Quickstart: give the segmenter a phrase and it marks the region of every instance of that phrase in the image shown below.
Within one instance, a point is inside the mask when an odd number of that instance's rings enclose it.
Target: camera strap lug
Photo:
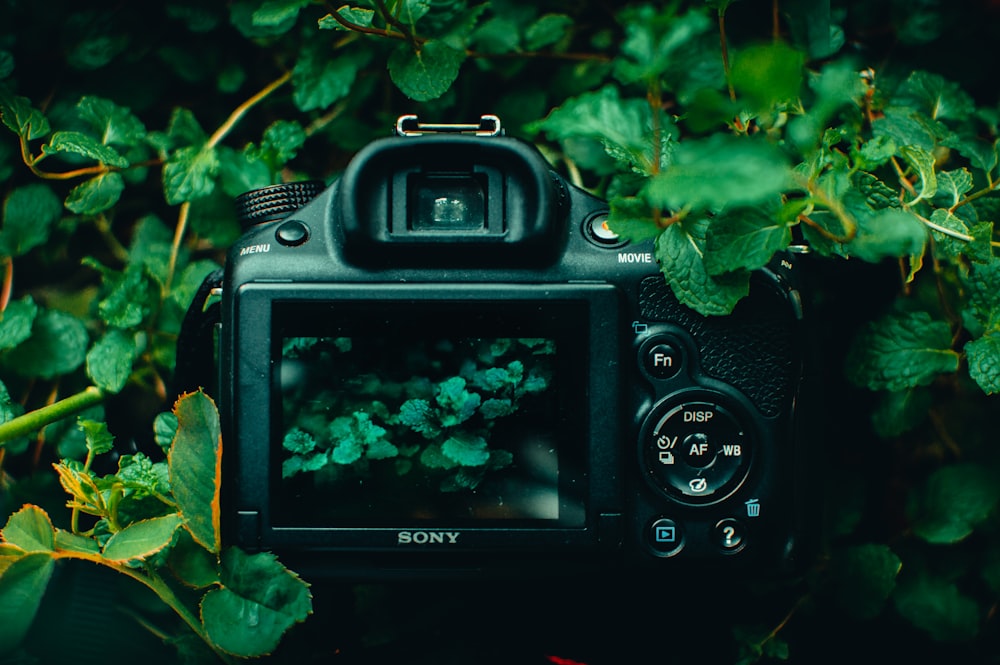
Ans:
[[[495,115],[482,115],[478,124],[446,124],[424,123],[418,122],[418,115],[403,115],[398,118],[395,129],[395,135],[402,137],[414,137],[426,134],[448,133],[457,134],[472,134],[479,137],[492,137],[504,135],[499,117]]]

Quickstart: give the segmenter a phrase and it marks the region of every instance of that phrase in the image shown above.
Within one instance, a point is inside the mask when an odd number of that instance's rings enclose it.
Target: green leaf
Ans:
[[[895,104],[913,106],[931,118],[938,120],[945,119],[964,120],[975,113],[974,100],[961,87],[937,74],[921,71],[912,72],[892,97]]]
[[[1000,497],[1000,488],[996,474],[981,466],[965,463],[945,467],[938,470],[929,477],[925,484],[911,493],[907,507],[907,512],[913,524],[914,532],[929,543],[938,544],[949,544],[961,541],[992,514]]]
[[[252,21],[254,26],[272,27],[293,24],[297,18],[300,10],[311,2],[311,0],[265,0],[261,6],[253,12]]]
[[[891,313],[868,325],[854,341],[847,357],[848,377],[856,384],[874,390],[886,390],[897,391],[931,383],[937,375],[957,371],[960,358],[951,348],[951,330],[946,322],[934,320],[925,311]]]
[[[337,51],[335,58],[325,51],[306,50],[298,60],[292,74],[293,99],[297,107],[303,111],[327,108],[335,102],[346,97],[352,88],[359,70],[367,64],[370,58],[370,51]]]
[[[33,140],[46,136],[51,130],[49,122],[44,114],[32,107],[31,101],[27,98],[7,94],[5,88],[0,85],[0,118],[7,127],[24,139]]]
[[[5,362],[18,374],[28,377],[52,378],[72,372],[84,362],[88,344],[88,336],[84,324],[74,316],[57,310],[43,310],[36,316],[32,329],[32,336],[16,348],[14,352],[5,358]]]
[[[864,620],[873,618],[880,613],[896,585],[896,579],[902,567],[901,559],[887,546],[879,544],[865,544],[836,550],[831,564],[829,582],[839,605],[855,618]]]
[[[673,9],[657,9],[650,5],[641,5],[623,12],[618,18],[627,35],[621,46],[621,54],[615,63],[615,74],[623,83],[650,82],[659,79],[678,58],[678,54],[691,47],[693,42],[713,26],[705,12],[693,10],[681,16],[676,16]]]
[[[217,558],[195,542],[187,530],[182,529],[178,533],[176,542],[170,551],[168,562],[171,571],[181,582],[190,587],[201,589],[219,583],[219,574]]]
[[[707,230],[705,261],[705,267],[709,274],[718,275],[742,269],[755,270],[767,264],[775,252],[786,248],[791,242],[792,236],[790,228],[759,208],[740,208],[726,211],[713,218]]]
[[[913,429],[925,421],[933,403],[933,397],[929,389],[925,387],[918,387],[897,391],[888,391],[882,395],[880,400],[872,414],[872,422],[875,430],[882,438],[890,438],[904,433]]]
[[[222,451],[221,433],[218,413],[213,401],[202,391],[183,395],[175,404],[173,411],[178,420],[178,428],[168,456],[172,492],[186,527],[201,546],[214,553],[220,551],[220,463]]]
[[[644,199],[636,197],[616,197],[609,202],[610,208],[607,223],[608,228],[621,238],[636,243],[654,239],[663,231],[656,223],[651,209]]]
[[[537,50],[555,43],[562,39],[573,25],[573,19],[565,14],[549,13],[542,16],[528,27],[525,33],[525,48],[530,51]]]
[[[85,419],[78,420],[78,428],[84,432],[85,437],[86,447],[89,453],[94,456],[104,454],[110,452],[114,447],[114,437],[109,431],[106,424],[102,422]]]
[[[894,594],[894,603],[898,612],[915,626],[929,633],[932,638],[939,642],[965,642],[973,639],[979,634],[980,614],[979,606],[973,599],[962,594],[953,583],[938,578],[922,575],[918,578],[901,583]]]
[[[457,433],[442,443],[441,451],[444,455],[461,466],[470,467],[478,467],[484,465],[489,460],[490,454],[486,440],[479,436],[466,433]]]
[[[176,414],[172,412],[163,412],[156,416],[153,424],[154,438],[157,444],[164,452],[168,452],[178,429],[178,420]]]
[[[99,138],[100,142],[106,145],[137,146],[141,144],[146,135],[146,129],[142,122],[127,108],[118,105],[107,99],[89,95],[81,98],[76,107],[79,116],[87,123],[89,127]]]
[[[16,257],[24,254],[33,248],[44,243],[49,239],[50,229],[62,214],[62,204],[48,185],[38,183],[24,186],[13,190],[6,199],[3,206],[2,227],[0,231],[0,255]]]
[[[981,337],[967,343],[964,350],[968,361],[970,375],[983,390],[988,395],[1000,393],[1000,331],[994,330]]]
[[[388,66],[391,79],[406,96],[418,102],[436,99],[448,90],[457,77],[461,66],[466,58],[466,53],[441,41],[429,40],[421,45],[416,51],[408,45],[403,45],[393,51],[388,60]]]
[[[757,113],[769,111],[777,105],[796,100],[799,96],[803,81],[805,56],[801,52],[781,42],[770,44],[752,46],[737,53],[732,62],[732,82],[737,93],[749,103],[751,112]]]
[[[717,134],[706,139],[679,141],[674,152],[673,161],[663,174],[654,177],[645,190],[651,204],[676,210],[686,206],[696,209],[722,210],[727,207],[752,206],[777,199],[780,194],[792,186],[792,172],[788,161],[778,148],[762,140]]]
[[[115,534],[108,540],[103,549],[104,558],[117,562],[125,562],[141,560],[158,553],[171,544],[177,530],[183,521],[179,514],[170,514],[133,523]]]
[[[139,355],[140,349],[133,335],[117,329],[110,329],[87,353],[86,362],[87,374],[97,386],[106,392],[113,394],[120,392],[125,385],[132,372],[133,364]]]
[[[64,204],[67,209],[77,214],[86,215],[94,215],[110,209],[118,202],[125,187],[124,180],[119,172],[108,172],[86,180],[72,189],[66,199]]]
[[[103,144],[97,139],[85,133],[74,131],[59,131],[54,134],[48,143],[42,146],[43,153],[47,155],[61,153],[67,153],[79,155],[109,166],[124,168],[129,166],[129,161],[113,148]]]
[[[985,332],[1000,328],[1000,258],[990,257],[990,261],[974,264],[964,282],[969,294],[968,303],[963,313],[963,320],[966,326],[977,337]]]
[[[749,273],[739,272],[716,276],[709,274],[704,262],[705,230],[708,222],[685,220],[685,223],[673,223],[656,239],[656,256],[669,285],[680,302],[705,315],[724,315],[730,313],[738,301],[749,293]]]
[[[37,552],[52,552],[55,544],[55,530],[49,517],[44,510],[34,505],[26,505],[17,512],[10,516],[1,533],[4,542],[17,547],[26,553]]]
[[[545,118],[530,125],[531,131],[544,131],[547,136],[565,143],[578,139],[586,139],[600,142],[606,153],[615,159],[628,164],[636,172],[647,174],[654,172],[652,137],[652,114],[647,101],[643,99],[622,99],[617,87],[609,85],[597,91],[584,94],[566,101]],[[674,130],[665,115],[661,118],[664,138],[660,151],[661,166],[667,163],[674,144],[670,139]]]
[[[215,186],[215,177],[218,171],[219,163],[217,151],[212,148],[191,146],[174,151],[163,168],[163,185],[165,197],[168,204],[173,205],[207,196],[212,193]]]
[[[921,182],[921,189],[915,198],[907,202],[907,205],[911,205],[921,200],[932,198],[937,190],[937,180],[935,172],[935,158],[929,151],[916,146],[904,146],[899,149],[899,153],[907,163],[919,174]]]
[[[873,214],[864,210],[856,219],[858,226],[856,236],[843,246],[849,256],[873,263],[877,263],[887,258],[907,257],[921,254],[927,239],[928,231],[925,225],[913,214],[903,210],[887,209]]]
[[[75,534],[69,531],[61,529],[56,529],[55,548],[59,551],[99,555],[101,550],[99,543],[93,538]]]
[[[33,322],[38,312],[38,307],[29,295],[20,300],[9,303],[7,307],[0,315],[0,351],[13,348],[23,342],[30,337]]]
[[[372,27],[375,12],[371,9],[352,7],[345,5],[336,10],[337,14],[353,25],[361,27]],[[320,19],[318,23],[321,29],[328,29],[346,31],[353,29],[343,25],[329,14]]]
[[[20,644],[31,627],[54,569],[54,559],[47,553],[37,552],[20,557],[12,562],[0,575],[0,654],[9,654]]]
[[[222,650],[235,656],[252,657],[270,654],[277,646],[282,635],[295,624],[304,621],[313,610],[308,585],[288,570],[270,553],[248,554],[234,548],[223,551],[221,576],[222,588],[208,592],[201,602],[201,616],[208,638]]]

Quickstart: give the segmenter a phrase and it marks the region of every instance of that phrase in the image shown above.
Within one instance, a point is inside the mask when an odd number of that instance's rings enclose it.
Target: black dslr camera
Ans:
[[[237,200],[248,229],[227,255],[218,328],[219,398],[224,430],[223,507],[225,539],[246,549],[273,550],[294,568],[336,575],[417,577],[645,564],[671,571],[703,563],[719,569],[781,569],[795,563],[802,535],[803,440],[797,434],[797,399],[802,379],[800,300],[794,254],[784,254],[753,276],[750,294],[729,317],[706,318],[678,303],[659,271],[651,244],[626,244],[606,227],[608,205],[563,180],[531,145],[504,136],[496,116],[484,116],[480,125],[426,125],[409,116],[400,119],[395,135],[361,149],[335,184],[295,183],[250,192]]]

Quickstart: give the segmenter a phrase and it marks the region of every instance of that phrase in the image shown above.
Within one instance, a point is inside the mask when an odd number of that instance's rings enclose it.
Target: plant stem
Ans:
[[[52,423],[65,418],[100,403],[104,398],[104,393],[96,387],[91,386],[78,393],[36,410],[29,412],[0,425],[0,447],[10,440],[38,430]]]
[[[728,51],[728,42],[725,24],[725,11],[722,9],[718,9],[718,21],[720,40],[721,52],[726,82],[727,82],[728,92],[731,101],[736,101],[736,96],[735,89],[733,85],[731,69]]]

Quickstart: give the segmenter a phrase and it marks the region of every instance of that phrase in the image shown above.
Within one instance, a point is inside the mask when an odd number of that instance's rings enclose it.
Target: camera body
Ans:
[[[703,565],[720,570],[782,570],[795,565],[805,528],[803,445],[796,402],[802,385],[801,307],[795,254],[782,254],[752,277],[750,293],[729,317],[704,317],[678,303],[659,270],[652,243],[625,243],[606,228],[607,204],[561,179],[531,145],[503,135],[496,117],[485,116],[480,126],[425,126],[405,116],[394,135],[363,148],[333,185],[302,191],[299,185],[279,185],[240,197],[249,228],[229,252],[222,285],[218,392],[224,439],[222,511],[225,540],[248,550],[273,550],[296,570],[335,576],[412,578],[641,566],[680,571]]]

